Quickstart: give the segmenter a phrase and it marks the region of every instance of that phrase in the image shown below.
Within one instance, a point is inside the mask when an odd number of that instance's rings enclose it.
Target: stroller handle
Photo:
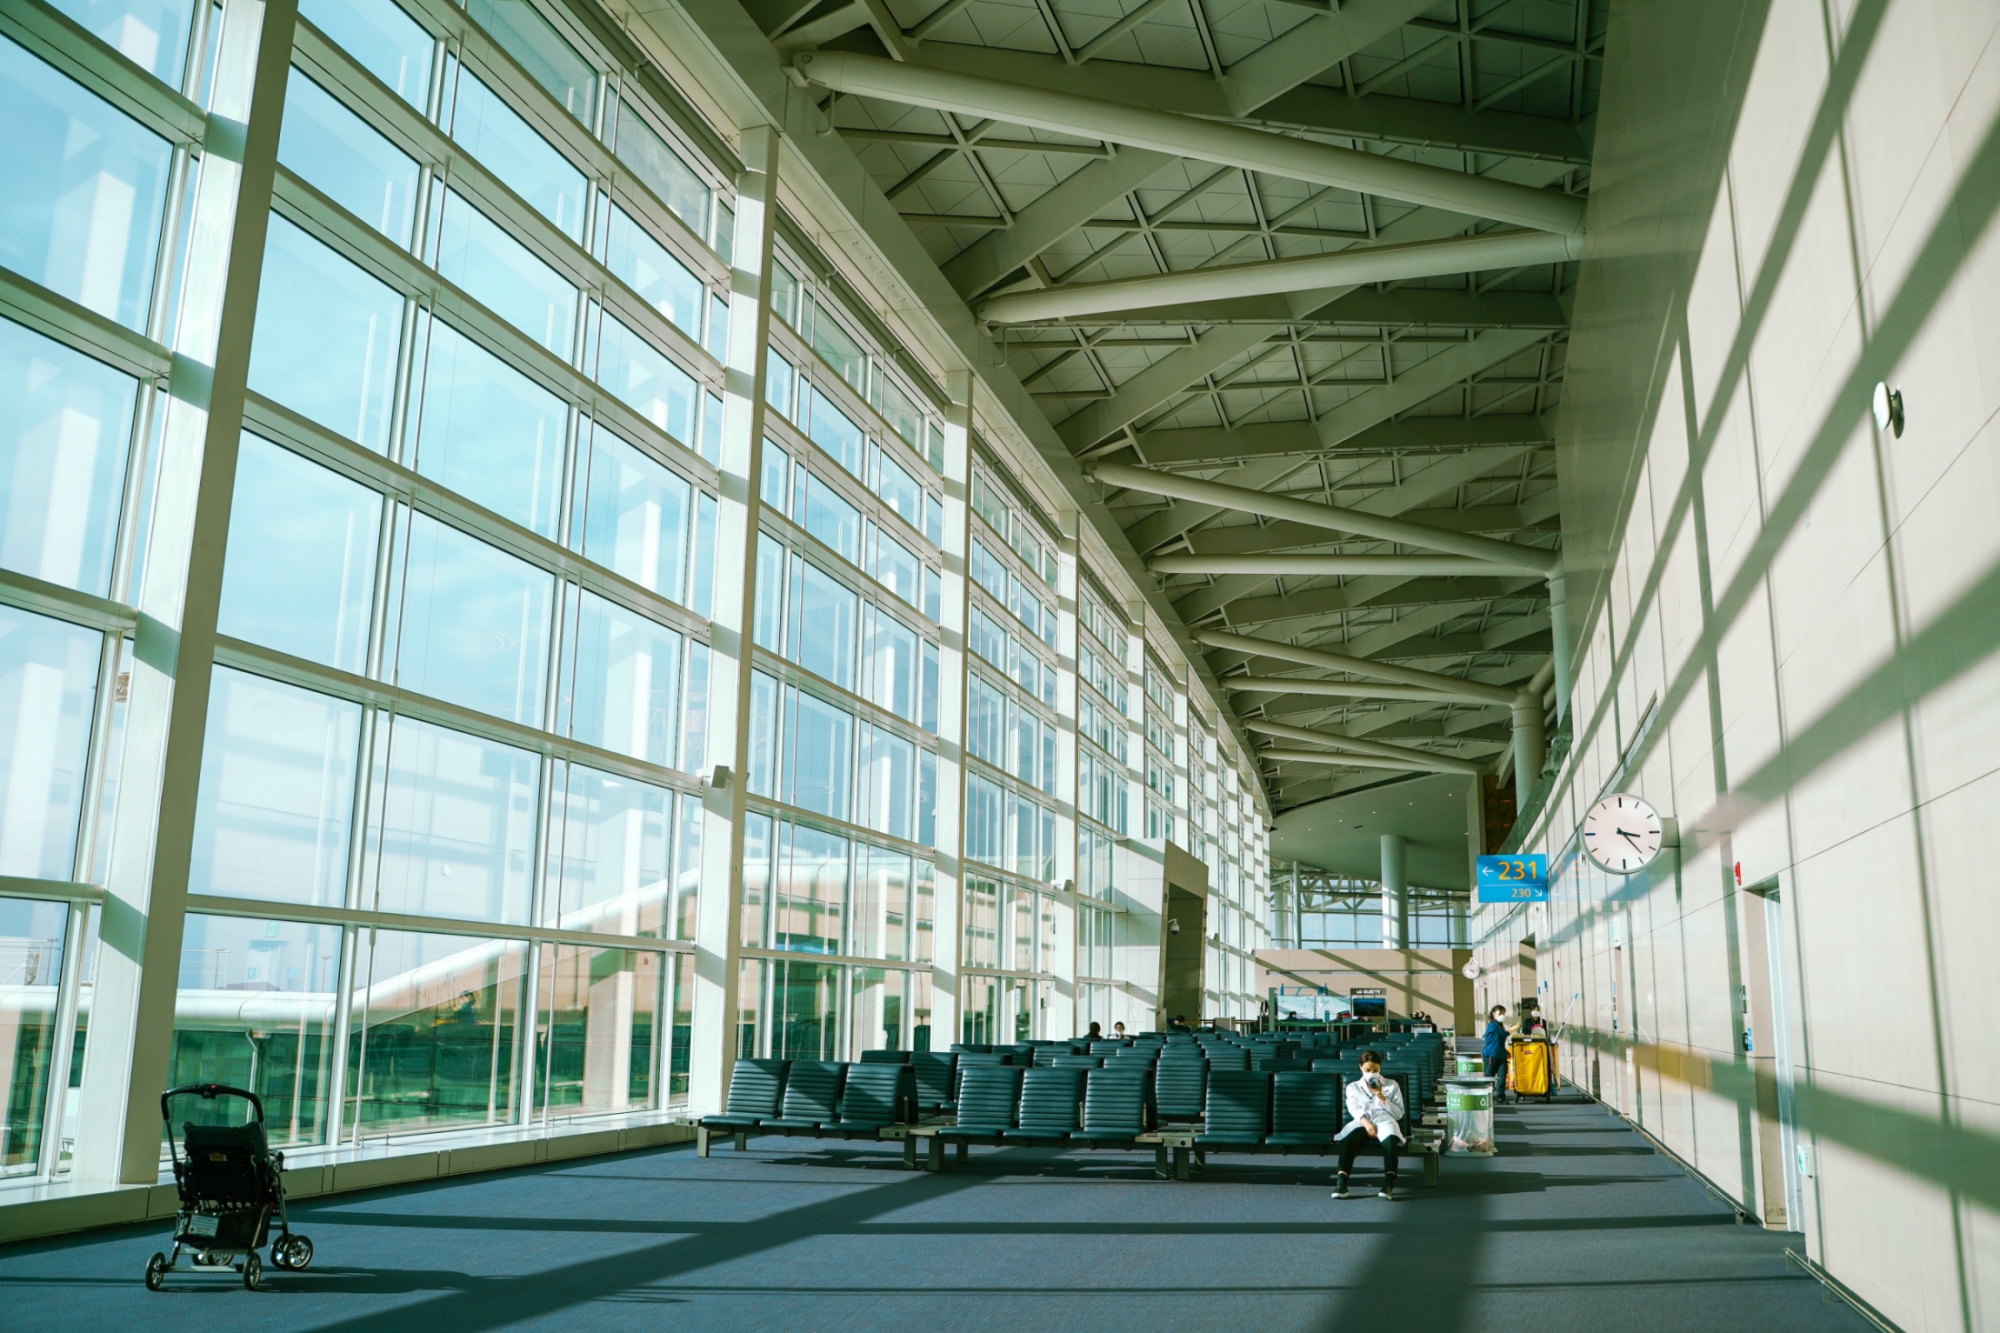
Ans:
[[[213,1100],[219,1096],[231,1096],[247,1100],[255,1113],[255,1122],[261,1126],[265,1120],[264,1109],[260,1098],[252,1091],[219,1084],[208,1083],[181,1085],[169,1088],[161,1094],[160,1104],[163,1119],[171,1128],[172,1118],[169,1103],[174,1097],[186,1095],[198,1096],[205,1100]]]

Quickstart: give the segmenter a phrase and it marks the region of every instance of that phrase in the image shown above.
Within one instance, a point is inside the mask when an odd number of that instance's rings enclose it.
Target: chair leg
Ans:
[[[1190,1165],[1191,1150],[1184,1146],[1177,1146],[1173,1149],[1174,1177],[1180,1181],[1187,1181],[1191,1178]]]
[[[748,1133],[747,1132],[740,1132],[734,1135],[734,1149],[739,1152],[747,1150]]]
[[[710,1153],[710,1142],[711,1132],[706,1126],[697,1126],[697,1157],[708,1157]]]
[[[929,1137],[928,1141],[926,1169],[932,1172],[938,1172],[942,1170],[944,1165],[944,1143],[934,1135]]]
[[[1438,1186],[1441,1167],[1441,1154],[1434,1152],[1424,1154],[1423,1177],[1423,1186],[1433,1188]]]
[[[1171,1170],[1168,1148],[1163,1144],[1155,1144],[1155,1169],[1156,1177],[1163,1179],[1171,1178]]]
[[[915,1136],[906,1135],[903,1140],[903,1155],[905,1168],[909,1170],[917,1170],[916,1149],[917,1145]]]

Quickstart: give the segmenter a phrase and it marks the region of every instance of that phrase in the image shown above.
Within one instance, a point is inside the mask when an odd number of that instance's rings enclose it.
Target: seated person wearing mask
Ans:
[[[1379,1198],[1393,1200],[1398,1161],[1398,1150],[1404,1135],[1399,1122],[1406,1110],[1400,1085],[1381,1074],[1382,1055],[1370,1049],[1361,1056],[1361,1077],[1347,1086],[1345,1100],[1350,1122],[1336,1138],[1341,1145],[1336,1187],[1331,1196],[1337,1200],[1349,1197],[1348,1182],[1356,1155],[1365,1148],[1376,1148],[1384,1156],[1384,1182]]]

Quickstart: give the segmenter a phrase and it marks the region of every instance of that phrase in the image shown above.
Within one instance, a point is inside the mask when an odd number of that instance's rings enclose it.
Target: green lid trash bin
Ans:
[[[1481,1076],[1456,1076],[1443,1080],[1447,1126],[1446,1144],[1448,1152],[1478,1155],[1493,1155],[1497,1152],[1493,1132],[1494,1079]]]

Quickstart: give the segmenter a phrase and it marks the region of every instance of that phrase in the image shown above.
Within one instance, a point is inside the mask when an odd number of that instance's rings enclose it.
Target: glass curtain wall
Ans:
[[[287,1145],[664,1109],[688,1095],[702,828],[698,783],[715,761],[708,706],[721,432],[734,171],[687,106],[657,102],[563,5],[479,0],[303,0],[292,45],[222,581],[171,1042],[172,1077],[234,1081],[259,1091]],[[1049,979],[1090,956],[1079,1019],[1113,1003],[1116,927],[1076,919],[1057,872],[1106,849],[1084,892],[1114,924],[1122,840],[1201,835],[1246,920],[1261,920],[1262,833],[1235,761],[1204,758],[1208,805],[1191,814],[1186,701],[1150,702],[1133,669],[1142,639],[1102,588],[1079,597],[1072,695],[1053,527],[983,444],[968,498],[965,733],[941,737],[946,512],[943,396],[788,218],[775,272],[763,495],[757,512],[755,666],[736,1048],[749,1054],[931,1045],[931,963],[942,946],[965,960],[961,1033],[1044,1035]],[[140,592],[154,563],[174,353],[223,239],[195,224],[225,7],[175,0],[136,9],[21,0],[29,21],[0,36],[9,207],[0,218],[0,473],[0,836],[1,1173],[48,1174],[67,1161],[88,1037],[96,920],[114,842]],[[964,857],[962,939],[934,940],[939,859]],[[946,821],[938,755],[946,744],[966,753],[965,808]],[[130,63],[84,58],[104,41]]]

